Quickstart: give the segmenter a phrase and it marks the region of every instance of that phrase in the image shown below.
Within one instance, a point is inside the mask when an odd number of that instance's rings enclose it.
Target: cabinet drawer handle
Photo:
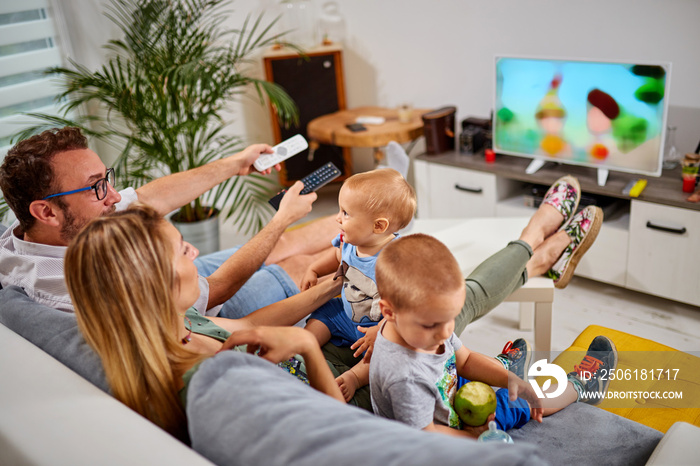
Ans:
[[[685,227],[678,228],[674,228],[657,225],[653,224],[652,222],[648,221],[646,225],[647,228],[653,229],[666,232],[682,235],[686,233],[687,231]]]
[[[455,184],[455,189],[472,193],[482,193],[484,189],[480,188],[473,188],[461,186],[459,184]]]

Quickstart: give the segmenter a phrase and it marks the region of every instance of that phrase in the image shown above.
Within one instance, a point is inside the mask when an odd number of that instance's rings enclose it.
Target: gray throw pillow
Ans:
[[[362,409],[339,402],[316,391],[274,365],[258,357],[243,353],[226,351],[204,361],[191,380],[187,395],[187,413],[193,449],[217,464],[300,465],[366,466],[377,465],[462,465],[474,463],[482,465],[538,465],[547,464],[537,452],[537,447],[523,442],[515,445],[476,442],[470,439],[425,432],[375,416]]]
[[[109,389],[101,362],[98,355],[85,341],[79,330],[74,313],[59,311],[35,302],[27,296],[20,287],[11,286],[0,290],[0,322],[7,327],[37,346],[105,392],[109,393]]]

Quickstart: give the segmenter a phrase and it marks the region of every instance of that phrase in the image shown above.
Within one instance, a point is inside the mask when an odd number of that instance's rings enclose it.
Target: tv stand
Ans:
[[[530,159],[498,154],[495,163],[486,163],[482,155],[467,155],[455,151],[436,155],[419,155],[415,161],[414,169],[415,185],[418,197],[418,218],[529,217],[534,212],[532,187],[546,188],[563,175],[569,174],[578,178],[584,195],[597,200],[607,214],[597,241],[576,268],[576,275],[693,305],[700,306],[700,266],[696,263],[700,253],[700,203],[686,202],[687,194],[682,192],[680,168],[664,171],[661,177],[645,177],[649,183],[637,199],[621,193],[625,186],[640,175],[614,171],[609,173],[602,186],[599,182],[599,172],[595,168],[572,165],[546,164],[534,173],[526,172]],[[669,227],[660,230],[659,225]]]
[[[524,172],[528,175],[533,175],[543,167],[547,162],[547,161],[539,159],[533,159],[526,168]],[[609,169],[597,168],[597,182],[598,186],[605,186],[609,173]]]

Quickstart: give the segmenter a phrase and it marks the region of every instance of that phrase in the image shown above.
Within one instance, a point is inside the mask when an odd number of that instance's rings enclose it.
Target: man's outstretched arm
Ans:
[[[273,152],[271,146],[264,144],[254,144],[233,155],[184,172],[175,173],[155,180],[135,190],[139,200],[150,205],[163,215],[167,214],[192,201],[207,191],[226,180],[234,176],[247,175],[255,171],[252,164],[261,154]],[[262,174],[270,173],[269,169]]]
[[[298,181],[288,189],[282,200],[278,211],[264,228],[246,243],[228,259],[213,273],[206,279],[209,283],[209,295],[207,309],[224,302],[236,293],[264,262],[286,228],[291,224],[307,215],[311,210],[312,204],[317,198],[316,192],[304,195],[299,194],[304,184]]]

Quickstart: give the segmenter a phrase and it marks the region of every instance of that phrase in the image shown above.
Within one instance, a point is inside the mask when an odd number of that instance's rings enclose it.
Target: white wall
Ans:
[[[700,3],[696,0],[592,0],[577,2],[546,0],[347,0],[338,2],[346,24],[344,66],[349,107],[364,105],[396,106],[404,102],[412,102],[415,107],[434,108],[448,104],[457,106],[459,119],[469,116],[488,116],[491,110],[494,78],[493,59],[494,55],[519,55],[598,59],[672,62],[669,123],[678,126],[677,146],[682,153],[694,150],[700,137]],[[269,112],[251,99],[232,105],[234,120],[230,130],[252,141],[272,140]],[[274,0],[235,0],[229,26],[240,27],[246,14],[266,8],[271,13],[278,2]],[[310,0],[318,11],[326,0]],[[89,15],[82,14],[75,20],[89,23]],[[72,0],[88,7],[88,0]],[[256,71],[262,75],[261,63]]]

